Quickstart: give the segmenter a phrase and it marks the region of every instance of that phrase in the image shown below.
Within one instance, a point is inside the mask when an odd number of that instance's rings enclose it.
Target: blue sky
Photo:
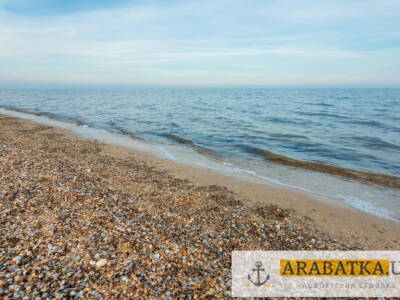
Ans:
[[[0,0],[0,86],[27,85],[31,86],[94,85],[123,85],[250,86],[400,86],[400,0],[395,0],[226,0],[173,0],[169,1],[153,0],[136,1],[124,0],[79,0],[58,1],[52,0]]]

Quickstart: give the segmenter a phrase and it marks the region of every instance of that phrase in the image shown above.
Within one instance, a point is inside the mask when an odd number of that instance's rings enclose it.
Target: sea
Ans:
[[[176,88],[142,88],[85,89],[0,89],[0,113],[31,119],[35,121],[69,129],[83,136],[147,151],[164,158],[234,176],[246,180],[269,185],[277,185],[311,194],[320,199],[351,207],[396,222],[400,222],[400,192],[399,186],[400,168],[400,89],[349,88]],[[344,169],[351,173],[361,172],[386,176],[396,183],[397,187],[364,182],[329,171],[330,167]],[[320,173],[306,166],[322,166]]]

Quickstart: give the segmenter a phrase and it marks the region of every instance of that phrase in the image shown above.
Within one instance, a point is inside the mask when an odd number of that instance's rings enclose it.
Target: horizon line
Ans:
[[[329,85],[278,85],[257,85],[233,84],[221,85],[223,84],[213,85],[201,84],[195,85],[181,84],[183,85],[175,84],[103,84],[27,84],[23,83],[11,84],[2,84],[0,81],[0,89],[73,89],[122,89],[145,88],[222,88],[312,88],[319,89],[317,88],[326,89],[330,88],[337,89],[400,89],[400,85],[350,85],[337,85],[333,84]]]

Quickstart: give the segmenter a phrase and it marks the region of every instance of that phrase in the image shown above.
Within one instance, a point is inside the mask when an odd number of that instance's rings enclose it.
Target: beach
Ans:
[[[92,298],[129,297],[169,297],[202,296],[230,298],[230,260],[232,250],[330,250],[343,249],[400,250],[400,225],[353,209],[324,202],[297,191],[243,181],[205,169],[194,168],[132,149],[81,138],[64,129],[47,126],[26,120],[0,115],[0,252],[0,297],[18,297],[31,296],[63,298],[67,296]]]

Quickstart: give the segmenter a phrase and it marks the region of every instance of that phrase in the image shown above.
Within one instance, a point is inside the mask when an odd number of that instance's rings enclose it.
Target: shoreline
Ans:
[[[384,189],[380,185],[363,183],[363,176],[381,178],[377,181],[385,180],[388,175],[369,173],[364,172],[321,165],[324,169],[340,171],[338,175],[332,175],[327,172],[316,170],[310,171],[315,167],[313,163],[307,164],[299,168],[290,165],[302,162],[279,155],[273,155],[280,163],[266,161],[266,157],[262,156],[249,161],[231,158],[225,159],[218,153],[197,145],[193,142],[173,135],[164,135],[169,139],[173,139],[179,144],[161,144],[144,140],[131,131],[117,131],[90,127],[78,121],[70,122],[64,122],[40,113],[29,113],[19,109],[5,110],[0,108],[0,113],[54,127],[65,129],[79,137],[98,140],[110,144],[117,145],[150,154],[155,157],[174,161],[179,164],[193,167],[197,169],[209,169],[216,173],[240,179],[244,181],[296,191],[310,196],[319,200],[359,211],[400,224],[400,207],[398,203],[398,190],[392,186],[399,181],[397,177],[393,177],[385,183],[393,187]],[[348,173],[349,178],[339,176]]]
[[[254,209],[267,204],[277,205],[284,209],[293,209],[302,217],[308,220],[335,239],[342,240],[351,245],[358,247],[363,247],[373,250],[391,250],[400,249],[400,224],[377,217],[349,207],[344,207],[331,203],[327,203],[302,192],[278,187],[244,181],[230,176],[218,173],[214,171],[182,164],[178,162],[156,157],[150,153],[134,149],[111,144],[103,144],[102,153],[118,159],[134,158],[151,165],[179,179],[188,180],[196,186],[209,186],[216,185],[221,186],[232,192],[235,198],[247,206]],[[78,141],[84,141],[85,139],[66,129],[53,127],[46,129],[46,134],[52,133],[60,138],[66,138]],[[35,122],[23,119],[16,119],[22,126],[35,127]]]
[[[297,192],[242,181],[207,170],[186,166],[142,152],[77,136],[65,129],[57,128],[18,118],[0,115],[0,266],[0,297],[73,298],[186,298],[190,295],[194,298],[214,297],[227,298],[231,297],[231,251],[264,250],[393,250],[400,249],[400,232],[399,225],[362,213],[324,203]]]
[[[196,185],[204,186],[217,185],[226,188],[234,193],[235,198],[245,205],[256,209],[268,204],[276,205],[284,209],[293,209],[302,217],[306,219],[329,234],[332,238],[340,240],[355,247],[365,247],[372,250],[400,250],[400,224],[348,207],[328,203],[301,192],[280,187],[245,181],[210,170],[184,165],[167,159],[160,159],[149,154],[123,147],[105,144],[105,152],[116,157],[128,157],[132,155],[139,160],[143,160],[160,168],[166,170],[175,177],[188,180]]]
[[[305,170],[312,171],[324,174],[336,176],[345,180],[348,179],[353,180],[362,184],[370,184],[382,187],[398,190],[400,189],[400,177],[390,174],[385,174],[378,171],[354,169],[346,167],[333,165],[329,164],[297,159],[280,154],[257,148],[250,146],[244,146],[244,151],[251,154],[259,156],[267,162],[277,165],[282,166],[294,167],[300,170]],[[209,149],[198,145],[192,140],[170,133],[164,133],[162,136],[179,144],[189,146],[197,152],[201,154],[207,154],[211,156],[218,156],[221,154]],[[49,113],[35,113],[16,108],[4,108],[0,107],[0,109],[4,109],[10,111],[38,117],[44,117],[59,122],[64,122],[56,119]],[[125,130],[115,131],[104,129],[112,133],[125,135],[137,140],[142,140],[141,138],[135,135],[135,133]],[[84,126],[81,120],[74,119],[70,119],[70,123],[79,126]]]

